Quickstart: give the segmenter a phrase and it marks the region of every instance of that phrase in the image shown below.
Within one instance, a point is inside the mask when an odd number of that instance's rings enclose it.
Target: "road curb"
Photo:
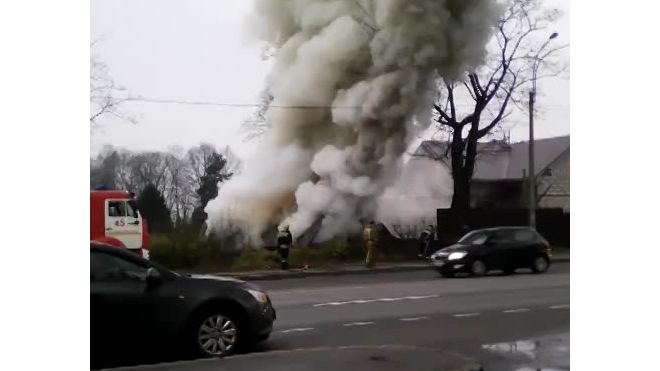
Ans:
[[[393,273],[426,270],[430,269],[431,265],[420,265],[416,266],[382,267],[376,267],[369,269],[341,270],[319,271],[276,272],[261,274],[217,274],[220,275],[225,275],[244,280],[274,280],[294,278],[320,277],[327,276],[360,275],[382,273]]]
[[[426,270],[432,269],[432,266],[425,264],[419,264],[415,265],[411,265],[375,267],[370,269],[338,270],[301,271],[289,271],[285,272],[277,271],[265,273],[216,273],[215,275],[231,277],[243,280],[258,281],[265,281],[287,279],[296,279],[312,277],[324,277],[351,275],[361,275],[383,273],[399,273]],[[559,256],[552,259],[552,263],[561,263],[570,262],[570,256]]]

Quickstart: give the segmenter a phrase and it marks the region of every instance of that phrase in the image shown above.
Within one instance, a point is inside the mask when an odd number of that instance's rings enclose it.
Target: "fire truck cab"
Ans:
[[[127,249],[148,259],[148,234],[146,220],[141,217],[133,193],[122,191],[92,190],[90,194],[90,241],[99,242]]]

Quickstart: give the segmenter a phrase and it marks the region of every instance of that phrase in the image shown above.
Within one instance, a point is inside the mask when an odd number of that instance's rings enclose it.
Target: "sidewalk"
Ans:
[[[402,263],[377,263],[374,268],[367,268],[361,263],[354,263],[321,269],[310,269],[306,270],[298,269],[291,269],[287,271],[275,270],[248,271],[242,272],[218,272],[213,275],[232,277],[244,280],[258,281],[271,280],[327,276],[356,275],[362,274],[393,273],[428,270],[432,269],[428,262],[424,261],[413,261]],[[570,262],[570,254],[557,254],[552,257],[552,263]]]

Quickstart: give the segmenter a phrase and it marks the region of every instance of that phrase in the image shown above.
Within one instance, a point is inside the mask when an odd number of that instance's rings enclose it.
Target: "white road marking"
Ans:
[[[269,294],[275,295],[288,294],[308,294],[322,292],[333,291],[348,290],[352,290],[373,289],[373,285],[361,285],[357,286],[351,286],[331,287],[327,287],[315,289],[304,289],[282,290],[270,290]]]
[[[392,298],[365,299],[361,299],[342,302],[333,302],[321,303],[313,304],[312,307],[333,306],[351,304],[361,304],[377,302],[391,302],[407,300],[419,300],[439,297],[439,295],[425,295],[423,296],[411,296]]]
[[[518,308],[520,309],[516,309],[504,310],[503,313],[517,313],[530,311],[529,309],[525,308]]]
[[[292,328],[294,329],[290,329],[279,331],[282,333],[299,332],[309,331],[315,329],[313,328]]]
[[[350,323],[344,324],[342,325],[346,327],[359,326],[363,326],[372,324],[375,322],[353,322],[355,323]]]
[[[455,314],[452,316],[457,317],[471,317],[480,315],[480,313],[462,313],[460,314]]]
[[[416,321],[429,319],[429,317],[425,317],[426,316],[422,317],[417,317],[405,318],[401,318],[398,320],[406,322],[409,321]]]
[[[410,282],[403,283],[388,282],[384,283],[377,283],[361,285],[350,285],[335,287],[305,288],[286,290],[269,290],[269,294],[272,296],[276,296],[286,294],[308,294],[337,291],[348,290],[372,290],[378,287],[387,287],[388,289],[399,288],[407,288],[411,286]],[[422,281],[415,281],[415,284],[438,286],[438,280],[424,280]]]
[[[550,309],[559,309],[570,308],[570,305],[568,304],[565,304],[561,305],[556,305],[548,307]]]

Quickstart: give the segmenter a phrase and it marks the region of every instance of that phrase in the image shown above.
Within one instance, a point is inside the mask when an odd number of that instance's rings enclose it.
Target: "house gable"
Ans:
[[[478,151],[473,180],[487,180],[522,179],[528,170],[528,142],[521,142],[510,144],[499,141],[478,143]],[[570,135],[558,137],[535,140],[535,170],[538,175],[570,147]],[[451,170],[451,156],[448,142],[432,141],[423,141],[413,155],[415,157],[425,157],[440,162],[447,168]]]

